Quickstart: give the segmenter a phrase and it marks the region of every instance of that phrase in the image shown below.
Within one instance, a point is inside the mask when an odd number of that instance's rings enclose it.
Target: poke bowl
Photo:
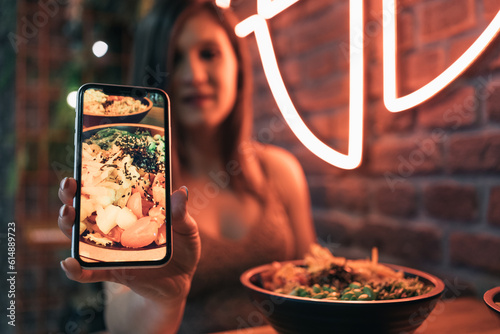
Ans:
[[[121,96],[107,95],[99,91],[90,89],[85,92],[84,101],[84,108],[82,118],[84,127],[90,127],[94,126],[118,123],[140,123],[153,107],[153,102],[147,97],[136,98],[129,96]]]
[[[397,273],[406,279],[420,282],[426,288],[419,294],[409,294],[404,297],[392,297],[386,294],[387,299],[378,300],[372,295],[367,297],[365,293],[365,283],[355,282],[347,282],[343,289],[335,290],[334,285],[324,284],[327,280],[331,283],[342,281],[342,277],[330,277],[322,282],[317,280],[313,285],[309,279],[302,280],[299,286],[284,292],[282,288],[272,290],[272,284],[278,282],[281,287],[290,283],[290,279],[284,283],[282,278],[293,272],[297,278],[296,271],[307,270],[311,268],[307,257],[303,260],[276,262],[256,267],[248,270],[241,275],[240,280],[248,292],[252,303],[274,329],[280,333],[410,333],[416,330],[432,311],[439,300],[444,290],[444,283],[436,276],[414,269],[388,264],[376,264]],[[362,291],[356,296],[352,292],[357,288]]]
[[[167,231],[164,224],[166,215],[171,211],[166,196],[166,184],[164,173],[170,167],[163,162],[165,142],[164,128],[140,124],[114,124],[109,126],[104,125],[87,128],[82,133],[82,172],[81,178],[79,254],[89,262],[102,261],[143,261],[147,259],[161,259],[166,250]]]
[[[491,289],[485,292],[484,296],[483,294],[483,299],[485,303],[488,307],[497,317],[500,321],[500,286]]]

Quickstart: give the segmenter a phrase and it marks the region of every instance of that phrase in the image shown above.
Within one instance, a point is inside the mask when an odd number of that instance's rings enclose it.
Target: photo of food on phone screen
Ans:
[[[140,98],[131,96],[111,95],[102,90],[91,88],[84,90],[81,141],[79,227],[79,257],[86,262],[104,261],[109,262],[152,261],[164,259],[167,251],[166,246],[169,237],[167,229],[170,206],[168,194],[170,194],[169,137],[165,135],[165,110],[167,103],[162,95],[153,91]],[[93,117],[91,123],[86,118],[87,114]]]

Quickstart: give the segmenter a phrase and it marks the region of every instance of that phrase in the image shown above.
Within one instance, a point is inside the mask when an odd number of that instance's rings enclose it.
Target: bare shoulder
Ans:
[[[273,174],[290,173],[296,173],[298,172],[302,174],[302,168],[299,162],[295,156],[290,152],[280,147],[272,145],[266,144],[268,145],[259,145],[258,152],[259,156],[267,171],[275,176],[277,176]]]
[[[316,239],[312,217],[311,206],[307,181],[301,165],[297,158],[290,152],[282,148],[271,145],[261,145],[257,152],[267,176],[268,182],[272,182],[278,194],[282,200],[289,219],[290,225],[295,236],[296,244],[296,258],[302,258],[308,251],[310,246]]]
[[[304,187],[307,187],[303,170],[301,165],[295,156],[290,152],[280,147],[272,145],[259,145],[258,154],[269,178],[273,181],[283,197],[286,198],[291,194],[304,191]]]

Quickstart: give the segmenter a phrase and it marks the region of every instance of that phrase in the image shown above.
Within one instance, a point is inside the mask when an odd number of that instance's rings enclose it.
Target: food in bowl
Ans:
[[[277,293],[307,298],[333,300],[363,300],[361,301],[398,299],[418,296],[430,292],[434,287],[421,281],[416,277],[405,277],[403,272],[395,270],[378,262],[378,251],[374,247],[371,260],[351,260],[333,256],[329,250],[318,245],[313,245],[304,260],[304,264],[300,265],[292,263],[281,264],[277,262],[273,263],[273,269],[262,276],[262,283],[264,288]]]
[[[295,277],[291,279],[290,288],[302,284],[312,288],[307,275],[295,274],[296,271],[304,273],[303,268],[308,268],[313,272],[329,266],[333,257],[327,249],[317,253],[320,248],[316,247],[316,251],[312,251],[305,259],[301,260],[271,263],[252,268],[244,272],[239,279],[249,294],[251,302],[261,314],[263,318],[279,333],[300,334],[321,333],[392,334],[411,333],[419,327],[434,309],[444,291],[444,282],[437,277],[415,269],[389,264],[378,263],[376,250],[371,260],[353,261],[335,257],[333,261],[339,261],[339,264],[350,264],[345,267],[346,271],[351,270],[355,267],[368,273],[381,274],[388,272],[396,273],[397,278],[418,278],[418,281],[429,287],[429,291],[416,296],[396,299],[370,300],[350,300],[302,297],[274,291],[284,287],[287,283],[281,279]],[[277,276],[279,269],[289,270],[291,274]]]
[[[162,245],[166,243],[165,220],[166,216],[165,167],[165,137],[158,134],[153,135],[146,129],[138,128],[134,131],[122,130],[118,128],[108,127],[99,130],[82,142],[81,198],[80,215],[80,235],[86,242],[101,246],[115,246],[137,249],[152,245]]]
[[[144,112],[150,108],[149,104],[143,104],[143,102],[130,96],[122,96],[108,95],[96,89],[87,89],[84,94],[84,114],[90,115],[111,116],[120,116]]]

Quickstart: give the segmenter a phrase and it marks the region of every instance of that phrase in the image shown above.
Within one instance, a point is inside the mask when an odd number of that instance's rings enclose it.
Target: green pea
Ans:
[[[361,289],[357,288],[353,289],[352,292],[356,295],[354,296],[359,297],[362,293]]]
[[[357,289],[361,288],[361,284],[358,282],[353,282],[349,284],[349,287],[353,289]]]
[[[368,296],[370,300],[374,300],[376,297],[376,295],[372,288],[368,285],[365,285],[362,290],[363,294],[369,295]]]
[[[372,300],[368,294],[362,294],[356,299],[361,300]]]
[[[341,300],[353,300],[357,297],[356,296],[353,292],[350,291],[345,293],[341,296]]]
[[[323,291],[325,291],[332,292],[336,290],[334,287],[329,286],[329,285],[326,284],[322,286]]]
[[[322,299],[326,297],[326,294],[320,293],[317,294],[312,296],[312,298],[317,299]]]
[[[309,294],[307,290],[301,287],[300,286],[297,290],[297,295],[301,297],[305,297]]]
[[[338,298],[340,295],[338,292],[334,291],[335,292],[330,292],[328,295],[328,297],[334,297]]]
[[[318,284],[314,284],[312,288],[312,289],[314,293],[318,293],[322,291],[322,289]]]

